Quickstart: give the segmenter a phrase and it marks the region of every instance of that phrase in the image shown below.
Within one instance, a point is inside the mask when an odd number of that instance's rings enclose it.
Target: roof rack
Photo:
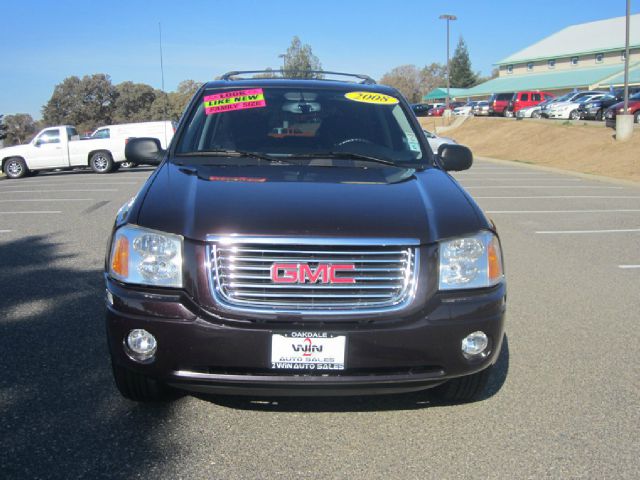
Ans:
[[[361,84],[376,84],[376,81],[368,75],[328,71],[318,70],[293,70],[297,73],[311,74],[328,75],[334,75],[358,78]],[[269,73],[274,74],[274,78],[291,79],[300,79],[300,77],[285,77],[282,71],[272,70],[252,70],[250,71],[231,71],[224,74],[219,79],[227,81],[234,80],[232,77],[236,77],[240,75],[252,74]]]

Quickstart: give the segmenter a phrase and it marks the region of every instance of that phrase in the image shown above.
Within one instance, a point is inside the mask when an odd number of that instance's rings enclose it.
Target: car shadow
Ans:
[[[174,407],[170,404],[159,404],[143,407],[121,398],[113,385],[104,331],[104,288],[101,269],[81,270],[73,267],[75,255],[61,254],[61,248],[51,236],[33,236],[0,243],[0,461],[2,478],[94,478],[106,476],[128,478],[141,476],[163,464],[174,447],[170,439],[163,439],[161,449],[155,442],[152,433],[170,417]]]
[[[435,407],[449,407],[453,405],[441,403],[435,398],[428,389],[423,391],[401,394],[349,396],[341,397],[287,397],[215,396],[200,394],[194,395],[199,399],[230,408],[244,410],[278,412],[366,412],[412,410]],[[506,381],[509,368],[509,347],[506,333],[503,341],[499,358],[492,371],[484,394],[476,401],[484,401],[496,395],[500,390]]]

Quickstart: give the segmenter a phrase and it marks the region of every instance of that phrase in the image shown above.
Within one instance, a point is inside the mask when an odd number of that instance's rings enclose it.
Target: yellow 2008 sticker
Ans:
[[[345,97],[350,100],[355,101],[366,103],[388,105],[394,105],[399,103],[399,100],[397,98],[387,95],[373,92],[357,91],[352,92],[345,93]]]

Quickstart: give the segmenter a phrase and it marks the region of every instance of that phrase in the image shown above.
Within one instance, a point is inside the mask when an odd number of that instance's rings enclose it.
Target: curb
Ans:
[[[513,160],[504,160],[481,156],[474,156],[475,159],[486,161],[502,165],[515,165],[535,170],[544,171],[568,175],[585,179],[610,183],[638,188],[640,188],[640,182],[613,178],[600,175],[571,171],[553,167],[531,164]]]

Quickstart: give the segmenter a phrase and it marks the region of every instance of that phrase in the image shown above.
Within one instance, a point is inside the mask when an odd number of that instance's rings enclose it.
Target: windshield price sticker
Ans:
[[[256,89],[252,89],[233,91],[206,96],[204,98],[205,114],[209,115],[223,112],[255,108],[261,108],[266,106],[263,90],[260,88]]]
[[[371,92],[356,91],[354,92],[349,92],[345,94],[345,97],[350,100],[360,102],[373,104],[390,105],[394,105],[399,103],[399,100],[397,98],[387,95]]]
[[[345,370],[345,354],[346,336],[340,336],[322,332],[292,332],[288,333],[272,334],[271,369],[300,370]]]

